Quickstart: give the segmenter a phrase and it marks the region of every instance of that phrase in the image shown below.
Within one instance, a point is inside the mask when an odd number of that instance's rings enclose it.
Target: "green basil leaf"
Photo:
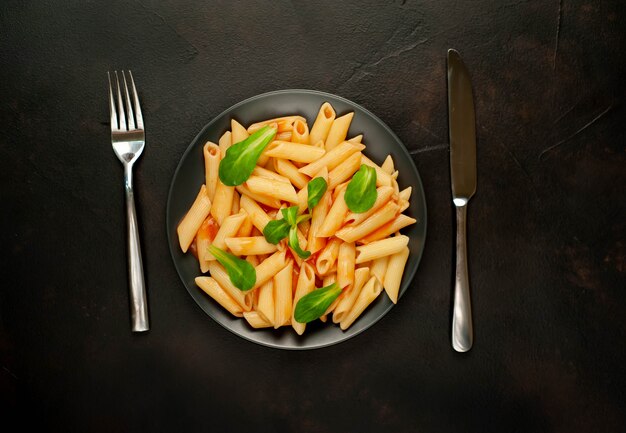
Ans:
[[[297,322],[304,323],[310,322],[321,317],[340,294],[342,291],[336,282],[323,288],[317,289],[300,298],[295,308],[294,317]]]
[[[303,251],[299,244],[299,240],[297,234],[297,226],[293,225],[295,226],[291,226],[289,233],[289,245],[293,251],[297,253],[299,257],[306,260],[310,257],[311,253],[310,251]]]
[[[290,226],[296,225],[298,224],[297,219],[298,206],[292,206],[290,207],[285,209],[281,209],[281,213],[282,213],[284,219],[288,222]]]
[[[352,212],[359,213],[365,212],[373,206],[376,200],[377,196],[376,182],[377,178],[375,168],[362,164],[358,172],[354,174],[346,189],[344,199],[348,207]]]
[[[252,264],[233,255],[211,244],[209,251],[226,270],[233,285],[243,291],[250,290],[256,282],[256,270]]]
[[[258,160],[266,146],[273,140],[276,130],[266,126],[251,134],[248,138],[229,147],[219,166],[219,178],[225,186],[236,186],[241,184],[249,178],[256,165]]]
[[[311,215],[309,214],[305,214],[297,217],[296,221],[296,225],[298,225],[303,222],[308,220],[311,219]]]
[[[318,177],[313,179],[308,183],[307,188],[308,197],[307,201],[308,207],[311,211],[315,205],[316,206],[326,191],[327,189],[327,184],[326,180],[320,177]]]
[[[278,244],[280,241],[288,236],[291,225],[289,223],[286,219],[281,219],[277,220],[272,220],[264,227],[263,233],[267,241],[273,244]]]

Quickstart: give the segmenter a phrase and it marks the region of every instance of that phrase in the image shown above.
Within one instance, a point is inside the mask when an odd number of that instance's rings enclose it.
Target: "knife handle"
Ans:
[[[467,205],[456,206],[457,227],[456,244],[456,264],[454,296],[452,327],[452,347],[458,352],[465,352],[471,349],[473,342],[473,330],[469,286],[466,241],[466,213]]]

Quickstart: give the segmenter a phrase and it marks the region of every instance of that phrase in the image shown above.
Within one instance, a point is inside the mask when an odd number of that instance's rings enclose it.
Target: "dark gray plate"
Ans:
[[[230,119],[234,118],[244,125],[270,118],[293,114],[303,115],[311,127],[323,102],[330,102],[339,116],[351,111],[355,112],[348,137],[363,134],[363,142],[366,146],[365,154],[380,165],[388,154],[392,155],[399,174],[398,182],[401,189],[409,186],[413,187],[410,206],[404,213],[417,219],[417,223],[401,231],[410,237],[410,254],[400,288],[401,298],[415,275],[423,250],[426,233],[426,205],[422,183],[411,157],[405,147],[391,129],[372,113],[355,103],[331,94],[309,90],[281,90],[252,97],[229,108],[206,125],[191,143],[182,157],[173,177],[168,197],[166,212],[167,233],[171,255],[180,277],[187,290],[204,312],[221,325],[243,338],[262,345],[284,349],[313,349],[335,344],[355,336],[374,324],[390,310],[393,304],[385,294],[381,295],[348,330],[343,331],[336,325],[317,321],[308,325],[304,335],[298,336],[290,326],[277,329],[252,329],[244,319],[234,317],[215,302],[196,286],[194,279],[201,273],[197,261],[190,253],[182,254],[178,243],[176,227],[193,202],[204,179],[203,145],[209,140],[217,142],[219,138],[230,126]]]

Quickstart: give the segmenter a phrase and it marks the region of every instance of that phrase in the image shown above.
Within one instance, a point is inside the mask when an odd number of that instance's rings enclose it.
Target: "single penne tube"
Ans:
[[[295,310],[298,302],[301,298],[315,289],[315,272],[312,266],[305,261],[300,268],[293,301],[293,305],[291,319],[292,328],[301,336],[305,330],[306,324],[295,321]]]
[[[232,135],[231,138],[232,144],[236,144],[248,138],[250,134],[247,132],[246,128],[241,125],[236,119],[231,119],[231,131]]]
[[[246,212],[246,218],[245,218],[235,236],[236,237],[247,237],[251,236],[252,230],[254,226],[250,217],[247,213],[247,210]],[[240,211],[244,209],[240,208]]]
[[[391,156],[392,155],[388,155],[381,166],[381,169],[387,173],[391,175],[395,170],[394,166],[394,162]]]
[[[408,201],[399,199],[398,203],[400,207],[400,212],[402,212],[408,208],[410,204]]]
[[[412,191],[412,187],[410,186],[404,189],[399,192],[398,196],[400,200],[404,200],[409,201]]]
[[[243,308],[231,297],[227,293],[218,283],[213,277],[200,276],[195,278],[196,285],[228,311],[235,316],[240,317],[243,315]]]
[[[219,227],[213,217],[208,216],[197,231],[196,238],[196,250],[200,267],[202,273],[208,272],[209,268],[209,261],[206,256],[211,254],[208,253],[208,249],[216,235],[219,229]]]
[[[345,218],[345,223],[348,224],[357,225],[363,222],[389,201],[389,200],[393,198],[393,188],[389,186],[381,186],[377,188],[377,197],[372,207],[368,211],[361,213],[349,213]]]
[[[251,191],[246,185],[245,183],[235,187],[237,191],[241,194],[240,201],[240,207],[241,205],[241,199],[244,195],[256,202],[260,203],[266,206],[271,208],[278,209],[281,205],[280,200],[273,197],[271,197]]]
[[[306,144],[275,140],[268,145],[263,153],[267,156],[277,158],[285,159],[296,162],[309,163],[315,161],[325,154],[325,150],[317,147]]]
[[[361,243],[366,244],[389,237],[391,234],[395,233],[403,228],[416,223],[416,219],[410,217],[401,213],[396,218],[377,229],[369,234],[363,238],[358,241]]]
[[[391,181],[392,179],[390,174],[386,172],[379,166],[364,155],[362,155],[361,163],[369,166],[375,169],[377,175],[376,186],[391,186],[392,182]]]
[[[215,279],[231,298],[232,298],[242,307],[243,311],[250,311],[252,306],[252,298],[250,295],[250,291],[244,292],[233,285],[227,272],[223,266],[218,262],[214,260],[209,263],[209,270],[211,277]]]
[[[212,204],[209,198],[206,186],[203,183],[192,205],[177,227],[177,232],[181,249],[185,253],[186,253],[200,227],[209,214],[212,208]]]
[[[262,167],[256,166],[251,174],[253,175],[261,177],[273,179],[282,182],[286,183],[290,183],[291,180],[275,171],[269,170]]]
[[[357,152],[349,157],[336,167],[329,172],[328,179],[328,188],[333,189],[343,182],[351,178],[359,169],[361,165],[361,153]]]
[[[354,143],[360,143],[362,142],[363,134],[360,134],[347,140],[348,141]]]
[[[355,270],[354,284],[343,291],[341,295],[338,297],[339,301],[333,311],[333,323],[339,323],[341,321],[352,307],[359,294],[361,289],[370,277],[370,269],[366,267],[362,268],[359,268]]]
[[[305,120],[300,119],[296,119],[293,124],[292,135],[291,141],[295,143],[299,143],[308,144],[309,142],[309,129],[307,124]]]
[[[342,240],[335,238],[331,238],[325,246],[320,252],[317,258],[316,263],[316,268],[319,276],[323,276],[327,275],[331,271],[333,266],[337,261],[339,250]]]
[[[325,147],[327,151],[328,151],[336,147],[341,143],[345,141],[352,119],[354,115],[354,112],[350,112],[340,117],[336,117],[332,124],[327,136],[325,140]]]
[[[231,210],[231,215],[237,214],[239,212],[240,208],[240,194],[235,190],[233,194],[233,198]]]
[[[297,194],[294,187],[290,184],[267,178],[263,178],[258,176],[250,176],[244,185],[252,192],[258,194],[267,196],[275,199],[297,204],[298,202]]]
[[[250,325],[251,327],[256,329],[272,327],[272,323],[271,323],[263,316],[257,311],[251,311],[249,312],[243,312],[243,316]]]
[[[397,203],[390,201],[364,221],[357,225],[346,226],[336,232],[336,236],[347,242],[354,242],[366,236],[388,222],[394,219],[399,214],[399,207]]]
[[[356,246],[356,258],[355,263],[358,264],[368,262],[379,258],[397,253],[407,246],[409,238],[405,235],[401,235],[369,243],[366,245]]]
[[[309,177],[298,171],[298,167],[297,167],[292,163],[289,160],[277,158],[273,158],[273,165],[276,171],[299,189],[305,188],[309,180]]]
[[[337,281],[340,287],[344,289],[354,284],[355,274],[355,268],[356,248],[354,243],[348,243],[342,242],[339,247],[337,259]]]
[[[314,178],[321,169],[325,167],[330,171],[336,167],[354,153],[362,151],[365,147],[364,145],[359,143],[343,142],[331,150],[326,152],[321,158],[304,166],[299,169],[300,172]]]
[[[338,195],[334,200],[328,212],[326,217],[317,232],[317,236],[322,237],[332,237],[338,229],[343,225],[343,221],[349,210],[344,198],[345,194],[345,188],[342,188]]]
[[[205,165],[205,184],[207,188],[207,192],[210,200],[214,200],[215,191],[217,186],[219,166],[221,158],[221,155],[219,146],[209,140],[203,148],[204,161]]]
[[[277,124],[278,128],[278,132],[289,131],[293,129],[294,122],[297,120],[304,122],[307,120],[303,117],[298,115],[292,115],[269,119],[251,124],[248,128],[247,131],[250,135],[265,126],[273,123]]]
[[[274,292],[274,329],[291,323],[292,305],[293,261],[289,259],[285,267],[273,276]]]
[[[325,141],[327,137],[333,122],[336,117],[336,113],[331,104],[326,102],[321,105],[316,118],[310,130],[309,137],[309,144],[315,144],[321,141]]]
[[[235,236],[240,227],[247,216],[247,212],[243,209],[240,213],[226,217],[224,220],[212,242],[212,245],[223,250],[227,247],[225,239]],[[206,253],[205,257],[209,260],[216,260],[211,253]]]
[[[255,268],[256,274],[256,281],[252,289],[258,288],[259,287],[270,279],[286,266],[286,251],[277,251],[263,261]]]
[[[374,260],[372,260],[370,267],[370,273],[378,279],[380,283],[384,285],[384,280],[387,269],[389,258],[391,256],[385,256]]]
[[[273,325],[274,323],[274,288],[273,279],[269,279],[257,289],[258,295],[256,310],[263,315],[265,319]]]
[[[231,237],[225,238],[225,243],[228,248],[234,255],[241,256],[265,254],[274,253],[277,249],[276,245],[268,243],[264,236],[255,236],[253,237]]]
[[[261,233],[262,233],[264,229],[267,224],[271,219],[259,204],[255,200],[244,194],[240,199],[240,204],[241,208],[246,210],[251,221],[255,228]],[[251,235],[255,235],[252,232]]]
[[[308,208],[308,192],[307,188],[303,188],[298,191],[297,195],[298,199],[298,213],[299,215],[304,213]]]
[[[409,251],[408,247],[404,247],[401,251],[390,256],[388,262],[387,272],[384,279],[383,286],[390,300],[395,304],[397,303],[400,285],[406,264],[409,255]]]
[[[379,281],[375,277],[371,277],[369,281],[362,288],[353,306],[341,321],[340,326],[341,330],[345,330],[351,326],[354,322],[365,310],[380,294],[382,291],[382,287]]]
[[[220,158],[224,158],[227,150],[232,144],[232,135],[231,131],[226,131],[220,138],[218,142],[219,147],[220,151]]]
[[[225,218],[231,214],[235,188],[230,186],[225,186],[222,182],[218,180],[212,207],[211,208],[211,214],[220,226],[223,222]]]
[[[307,243],[309,251],[313,254],[323,248],[326,243],[326,239],[317,235],[318,232],[323,223],[330,208],[331,202],[331,192],[327,190],[312,211],[311,223],[308,235],[308,241]]]

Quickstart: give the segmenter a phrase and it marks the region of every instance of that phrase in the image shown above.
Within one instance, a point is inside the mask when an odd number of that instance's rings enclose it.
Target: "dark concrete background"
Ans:
[[[272,432],[626,432],[625,320],[626,296],[625,34],[623,2],[617,0],[321,2],[79,1],[28,2],[5,0],[0,7],[0,201],[2,288],[0,292],[0,411],[6,424],[12,417],[50,432],[159,431]],[[206,316],[179,282],[166,245],[165,206],[170,179],[188,143],[211,118],[241,99],[282,88],[310,88],[338,94],[370,109],[391,127],[410,150],[423,180],[428,206],[428,235],[423,258],[411,288],[392,311],[366,333],[333,347],[305,352],[288,352],[257,346],[233,335]],[[450,314],[454,228],[448,165],[445,53],[450,46],[460,51],[474,79],[478,139],[478,192],[469,205],[469,247],[476,340],[471,353],[457,354],[450,348]],[[147,130],[147,148],[136,170],[136,187],[152,326],[148,335],[130,334],[126,274],[122,169],[109,144],[106,70],[132,69],[139,87]]]

